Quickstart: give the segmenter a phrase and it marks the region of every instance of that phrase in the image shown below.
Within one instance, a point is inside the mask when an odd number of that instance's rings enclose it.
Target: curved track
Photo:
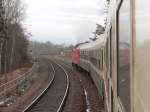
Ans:
[[[68,75],[64,68],[60,65],[54,62],[50,62],[52,63],[50,64],[52,68],[53,72],[53,77],[51,81],[49,83],[45,90],[30,104],[23,112],[61,112],[62,110],[66,99],[69,91],[69,85],[70,83]]]

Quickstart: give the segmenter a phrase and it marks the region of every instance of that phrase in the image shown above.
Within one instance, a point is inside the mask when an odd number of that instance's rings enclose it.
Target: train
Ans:
[[[97,88],[99,93],[103,98],[106,112],[150,112],[150,68],[150,30],[149,32],[150,26],[150,12],[149,14],[150,8],[150,1],[146,0],[108,0],[108,11],[106,20],[106,24],[104,33],[100,35],[94,40],[90,40],[84,43],[78,44],[74,49],[72,53],[72,66],[77,69],[81,69],[88,72]]]

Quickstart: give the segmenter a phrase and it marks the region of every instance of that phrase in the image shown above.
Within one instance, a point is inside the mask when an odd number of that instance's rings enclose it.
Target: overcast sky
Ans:
[[[86,40],[90,37],[92,37],[92,33],[97,25],[94,24],[98,23],[103,24],[104,15],[103,12],[105,0],[21,0],[26,3],[27,11],[26,18],[23,23],[28,29],[28,31],[33,35],[30,40],[44,41],[42,42],[49,41],[50,41],[57,44],[65,43],[74,44],[80,41],[82,41]]]

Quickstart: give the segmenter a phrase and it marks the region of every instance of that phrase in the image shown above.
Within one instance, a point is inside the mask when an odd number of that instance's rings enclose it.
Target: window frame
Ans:
[[[124,111],[122,112],[127,112],[125,109],[125,107],[119,95],[119,88],[118,90],[119,86],[119,51],[120,53],[119,48],[119,44],[120,40],[119,33],[120,29],[119,28],[119,16],[120,10],[123,4],[124,0],[117,0],[118,2],[117,9],[116,13],[117,11],[116,20],[116,31],[117,29],[116,34],[116,45],[117,51],[116,49],[117,53],[116,51],[116,57],[117,61],[116,59],[117,63],[117,96],[119,100],[119,102],[121,106],[121,107]],[[132,106],[131,108],[132,103],[131,94],[132,96],[131,90],[132,86],[131,88],[131,69],[130,70],[130,112],[131,112]],[[131,16],[132,18],[131,14],[132,12],[130,8],[130,28],[131,28],[130,31],[131,29],[130,35],[132,39],[132,24],[131,26],[132,22]],[[130,52],[130,56],[132,51],[132,44],[131,46],[132,42],[130,38],[130,46],[129,48]],[[129,58],[130,62],[129,66],[130,64],[130,69],[132,65],[132,60],[131,56],[130,57],[129,55],[130,60]],[[132,7],[131,4],[132,5],[130,1],[130,7],[131,9]]]

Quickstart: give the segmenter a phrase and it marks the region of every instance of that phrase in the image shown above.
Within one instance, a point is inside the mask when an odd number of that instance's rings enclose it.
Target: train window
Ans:
[[[107,38],[106,46],[105,46],[105,52],[104,55],[106,56],[104,57],[105,58],[105,66],[106,66],[107,73],[109,71],[109,38]],[[107,32],[108,33],[108,32]],[[107,35],[108,35],[108,34]]]
[[[108,89],[107,87],[108,95],[108,102],[110,102],[110,79],[107,80],[108,84]]]
[[[103,58],[104,60],[103,55],[103,49],[101,52],[101,69],[103,72]]]
[[[122,3],[121,1],[120,6],[117,13],[118,25],[118,83],[118,95],[123,106],[126,112],[130,112],[131,111],[130,102],[130,47],[131,33],[131,29],[130,24],[131,26],[130,9],[130,0],[122,0]]]
[[[114,112],[114,103],[113,105],[114,96],[112,86],[111,89],[111,112]]]
[[[101,71],[101,60],[99,60],[99,68]]]
[[[97,68],[99,69],[99,60],[93,57],[91,57],[90,60],[93,65]]]
[[[109,36],[110,40],[109,50],[110,48],[109,52],[110,52],[109,56],[110,60],[109,58],[110,62],[109,65],[110,73],[110,77],[112,77],[112,26],[110,29],[110,38]]]
[[[109,39],[107,37],[107,41],[105,49],[105,59],[106,69],[108,70],[109,69],[108,64],[109,66],[109,56],[108,58],[109,54],[109,46],[108,48],[109,44],[109,41],[108,43]]]

